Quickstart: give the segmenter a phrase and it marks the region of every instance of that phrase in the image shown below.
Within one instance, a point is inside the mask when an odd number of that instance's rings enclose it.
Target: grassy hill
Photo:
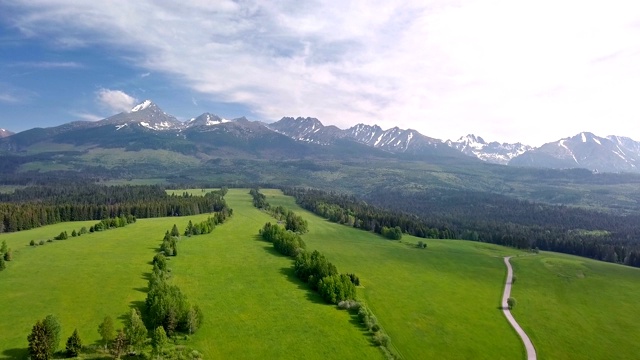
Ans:
[[[406,359],[438,358],[457,359],[524,359],[524,348],[498,308],[506,272],[501,256],[524,254],[514,249],[465,241],[427,240],[428,249],[416,249],[417,238],[405,236],[401,242],[386,240],[377,235],[328,222],[297,207],[293,200],[274,190],[263,191],[272,205],[284,205],[302,215],[309,223],[309,233],[303,236],[309,250],[319,250],[343,272],[355,272],[363,282],[357,293],[368,304],[391,339],[394,347]],[[169,262],[175,281],[194,304],[201,306],[205,316],[203,327],[191,339],[188,345],[201,351],[206,359],[225,358],[382,358],[382,353],[374,347],[349,314],[325,303],[293,275],[291,259],[274,252],[271,245],[257,238],[258,229],[273,218],[253,207],[247,189],[231,189],[226,198],[235,216],[209,234],[182,239],[179,244],[180,254]],[[14,251],[14,259],[0,275],[0,358],[25,358],[27,337],[35,321],[53,313],[61,319],[63,340],[77,327],[86,345],[98,341],[97,326],[106,314],[116,318],[144,300],[151,260],[163,235],[175,222],[182,231],[189,220],[200,221],[207,215],[197,217],[144,219],[126,227],[29,248],[29,240],[48,239],[64,230],[70,231],[96,222],[58,224],[28,231],[0,235]],[[640,324],[632,320],[640,308],[636,300],[640,291],[640,270],[551,253],[511,259],[517,276],[512,295],[519,301],[513,314],[529,334],[542,359],[582,359],[637,358]]]

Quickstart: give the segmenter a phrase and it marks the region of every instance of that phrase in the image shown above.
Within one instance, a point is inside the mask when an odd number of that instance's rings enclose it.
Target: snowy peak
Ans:
[[[465,154],[488,162],[506,165],[512,159],[533,148],[530,146],[519,143],[514,144],[493,142],[487,143],[482,137],[471,134],[460,137],[457,141],[448,140],[444,143],[449,146],[460,151]]]
[[[174,117],[165,113],[159,107],[149,100],[145,100],[145,101],[137,105],[129,112],[124,112],[100,121],[96,124],[103,125],[114,125],[119,130],[126,126],[138,126],[152,130],[159,131],[178,129],[185,127],[182,123]]]
[[[220,117],[216,115],[207,112],[201,115],[186,122],[186,127],[203,126],[213,126],[222,124],[232,121]]]
[[[1,128],[0,129],[0,138],[7,137],[13,135],[14,133],[5,129]]]
[[[601,172],[638,172],[640,168],[640,143],[628,138],[614,136],[600,137],[588,132],[583,132],[574,136],[561,139],[557,141],[545,144],[514,159],[509,163],[510,165],[557,168],[584,168]]]
[[[148,108],[152,106],[157,106],[150,100],[145,100],[145,101],[137,105],[130,110],[130,112],[135,112],[143,110]]]

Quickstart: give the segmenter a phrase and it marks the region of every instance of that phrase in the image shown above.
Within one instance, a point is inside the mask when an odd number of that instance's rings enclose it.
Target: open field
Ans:
[[[427,250],[413,246],[419,239],[404,235],[402,242],[389,241],[371,233],[328,222],[298,207],[293,199],[276,190],[263,190],[271,205],[282,205],[302,215],[309,223],[309,232],[303,236],[309,250],[318,249],[343,272],[355,272],[363,282],[357,293],[372,309],[397,350],[406,359],[438,358],[457,359],[524,359],[524,348],[499,309],[506,271],[502,257],[510,254],[517,279],[512,294],[519,301],[512,313],[531,338],[541,359],[637,359],[640,325],[632,316],[640,311],[640,270],[591,260],[552,253],[517,257],[526,253],[490,244],[447,240],[427,240]],[[179,244],[180,255],[169,262],[175,281],[194,304],[201,306],[205,316],[204,324],[187,344],[203,353],[206,359],[227,358],[339,358],[368,359],[383,358],[348,313],[326,304],[293,275],[292,260],[275,252],[271,244],[261,241],[256,234],[265,222],[274,221],[269,215],[254,208],[247,189],[231,189],[226,198],[235,215],[210,234],[185,238]],[[34,248],[28,246],[29,241],[51,238],[59,233],[92,224],[96,221],[59,224],[22,232],[0,235],[14,251],[14,259],[0,275],[0,359],[24,358],[28,334],[35,321],[53,313],[61,320],[63,342],[77,326],[84,343],[93,345],[98,339],[97,326],[106,314],[118,319],[131,306],[139,306],[144,300],[150,261],[165,231],[175,223],[182,231],[189,220],[200,221],[208,215],[194,217],[143,219],[126,227],[58,241]],[[202,195],[201,188],[188,191]]]
[[[511,261],[518,279],[511,293],[519,302],[512,312],[536,346],[540,359],[637,359],[640,352],[640,325],[635,315],[640,313],[640,269],[611,264],[573,256],[544,252],[535,257],[515,258]]]
[[[407,236],[403,237],[401,244],[364,231],[328,222],[298,207],[293,198],[282,196],[281,191],[263,190],[270,205],[281,205],[300,213],[309,223],[309,233],[303,236],[308,248],[319,250],[343,272],[354,272],[359,276],[364,287],[358,289],[359,296],[363,297],[389,335],[397,350],[407,359],[439,358],[456,359],[516,359],[524,357],[524,348],[499,309],[506,272],[502,255],[518,255],[519,251],[494,245],[462,241],[426,240],[428,248],[423,250],[413,246],[419,239]]]
[[[176,276],[176,282],[193,302],[201,307],[205,315],[205,322],[201,330],[193,336],[189,346],[200,350],[206,358],[382,358],[381,352],[369,343],[358,328],[351,323],[348,313],[327,305],[293,276],[291,269],[292,260],[272,252],[271,245],[257,239],[257,231],[270,217],[254,209],[246,190],[229,191],[227,198],[236,215],[209,234],[182,240],[179,245],[180,255],[169,262]],[[207,215],[180,218],[142,219],[127,227],[54,242],[34,248],[27,246],[30,241],[50,238],[64,230],[70,231],[96,222],[66,223],[0,236],[15,252],[14,259],[0,275],[0,340],[0,358],[25,358],[27,342],[26,338],[35,322],[49,314],[55,314],[61,320],[63,342],[77,326],[84,343],[91,344],[98,340],[97,326],[107,314],[115,319],[125,313],[129,307],[141,305],[146,296],[147,275],[151,269],[149,263],[165,231],[176,223],[182,231],[190,219],[201,222]]]

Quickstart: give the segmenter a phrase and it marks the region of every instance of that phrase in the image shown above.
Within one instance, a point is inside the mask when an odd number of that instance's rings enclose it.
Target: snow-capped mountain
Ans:
[[[534,148],[533,147],[520,143],[511,144],[507,143],[490,142],[488,144],[483,138],[472,134],[460,138],[456,141],[448,140],[445,143],[449,146],[456,149],[469,156],[477,157],[479,159],[488,162],[506,165],[512,159]]]
[[[422,154],[426,152],[441,152],[448,155],[457,154],[457,152],[453,152],[440,140],[425,136],[412,129],[405,130],[397,127],[385,130],[376,125],[358,124],[344,131],[334,126],[325,126],[316,118],[300,118],[284,117],[279,121],[268,125],[271,129],[288,136],[298,141],[327,145],[335,143],[336,140],[343,139],[351,140],[372,147],[394,153]]]
[[[213,114],[207,112],[195,118],[193,118],[185,122],[184,124],[186,127],[205,126],[213,126],[222,124],[230,122],[232,120],[225,119]]]
[[[8,130],[1,128],[0,129],[0,138],[7,137],[13,135],[14,133]]]
[[[179,129],[184,127],[183,123],[174,117],[166,113],[150,100],[147,100],[135,106],[128,112],[124,112],[94,123],[99,126],[110,124],[116,126],[117,130],[127,126],[139,126],[158,131],[171,130]]]
[[[622,137],[612,136],[605,138],[597,136],[589,132],[583,132],[572,137],[561,139],[557,141],[545,144],[538,148],[526,152],[510,161],[508,165],[557,168],[583,168],[603,172],[640,172],[640,144],[632,139]]]

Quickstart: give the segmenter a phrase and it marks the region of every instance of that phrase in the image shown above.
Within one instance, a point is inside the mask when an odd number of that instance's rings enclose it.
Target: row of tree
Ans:
[[[226,219],[232,215],[232,209],[226,208],[225,208],[204,220],[204,221],[195,224],[190,220],[184,233],[185,236],[190,236],[194,235],[207,234],[212,232],[216,225],[222,224]]]
[[[277,220],[284,223],[286,229],[302,235],[308,231],[308,223],[300,216],[282,206],[272,207],[266,200],[266,196],[260,192],[258,188],[253,188],[249,192],[253,199],[253,204],[256,208],[264,210],[270,213]]]
[[[7,242],[3,240],[2,244],[0,247],[0,271],[5,270],[7,265],[6,262],[12,261],[13,257],[12,249],[8,248]]]
[[[312,289],[317,291],[327,302],[337,304],[338,302],[350,299],[355,299],[356,293],[354,282],[360,283],[358,277],[353,274],[339,274],[336,267],[317,251],[310,253],[305,250],[305,244],[300,235],[284,228],[276,224],[266,223],[259,233],[264,240],[272,242],[276,250],[285,255],[290,256],[295,258],[294,268],[297,277],[309,284]]]

